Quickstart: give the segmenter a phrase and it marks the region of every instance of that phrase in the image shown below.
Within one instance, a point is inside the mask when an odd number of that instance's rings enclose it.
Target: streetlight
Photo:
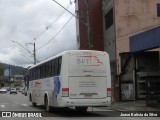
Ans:
[[[34,66],[36,63],[36,56],[35,43],[27,43],[25,44],[30,44],[34,46],[34,50],[33,53],[32,53],[22,45],[19,43],[15,41],[11,40],[12,42],[16,43],[26,50],[28,52],[33,56],[34,56]]]
[[[31,52],[22,45],[19,43],[15,41],[11,40],[13,42],[18,44],[19,45],[31,54],[33,55]]]

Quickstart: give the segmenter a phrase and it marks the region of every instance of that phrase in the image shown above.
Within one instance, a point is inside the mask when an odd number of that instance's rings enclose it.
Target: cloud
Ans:
[[[1,46],[0,53],[0,61],[3,62],[10,64],[21,66],[25,66],[29,65],[33,63],[33,56],[27,52],[22,46],[31,51],[32,53],[33,51],[33,45],[29,45],[25,46],[26,43],[31,43],[35,42],[36,48],[37,49],[39,48],[48,42],[63,26],[72,15],[67,12],[61,7],[51,0],[1,0],[0,3],[0,15],[1,13],[0,20],[0,48]],[[38,60],[41,61],[45,59],[61,52],[65,50],[72,49],[77,49],[76,46],[76,33],[75,18],[73,17],[62,31],[48,44],[42,48],[36,51],[37,57]],[[73,13],[74,13],[74,4],[71,5],[69,4],[70,0],[58,0],[59,3],[66,7]],[[13,40],[17,42],[23,46],[17,44],[10,41]],[[36,39],[34,42],[34,38],[36,38]],[[47,26],[48,30],[46,28]]]

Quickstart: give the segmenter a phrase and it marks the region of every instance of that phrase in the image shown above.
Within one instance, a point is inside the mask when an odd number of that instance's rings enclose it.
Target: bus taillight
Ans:
[[[62,88],[62,97],[68,97],[69,95],[69,88]]]
[[[107,96],[110,97],[111,97],[112,88],[107,88]]]

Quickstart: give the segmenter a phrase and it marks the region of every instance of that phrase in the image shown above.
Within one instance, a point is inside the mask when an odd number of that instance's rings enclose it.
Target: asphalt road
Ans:
[[[89,111],[85,113],[74,111],[76,110],[70,109],[60,109],[54,108],[52,112],[49,112],[51,113],[45,111],[43,106],[32,107],[31,103],[29,102],[28,101],[27,97],[23,95],[19,92],[18,94],[11,94],[11,95],[8,93],[4,94],[0,94],[0,109],[1,113],[0,114],[2,114],[2,112],[11,112],[12,117],[4,117],[0,117],[0,120],[70,120],[74,119],[79,120],[107,120],[130,120],[148,120],[152,119],[159,120],[159,118],[157,117],[152,117],[154,118],[148,117],[114,117],[120,115],[120,113],[122,112],[109,109],[90,108],[89,107]],[[38,117],[39,118],[33,117],[31,116],[36,115],[32,113],[36,113],[36,114]],[[7,113],[3,113],[4,115],[5,116],[6,114]],[[30,115],[30,119],[29,117]]]

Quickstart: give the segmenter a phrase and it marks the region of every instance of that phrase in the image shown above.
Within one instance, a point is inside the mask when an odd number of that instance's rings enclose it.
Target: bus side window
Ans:
[[[55,75],[58,75],[58,58],[56,58],[55,61]]]
[[[55,74],[55,61],[53,59],[52,64],[52,76],[56,75]]]
[[[41,68],[41,78],[45,77],[43,76],[44,72],[44,68],[42,63]]]
[[[31,78],[33,81],[33,69],[31,69]]]
[[[44,63],[43,65],[43,78],[45,78],[46,74],[46,67]]]
[[[45,63],[44,65],[45,69],[44,67],[45,71],[44,77],[47,77],[48,75],[48,71],[47,73],[48,69],[47,63]]]
[[[33,72],[33,80],[34,80],[36,76],[36,71],[34,67]]]
[[[46,63],[46,73],[47,77],[50,77],[50,62]]]
[[[40,67],[38,67],[37,70],[37,78],[40,79]]]
[[[51,61],[47,64],[49,64],[49,68],[48,73],[51,78],[52,74],[52,62]]]
[[[39,76],[41,80],[42,76],[42,65],[39,66],[40,70],[40,76]]]
[[[60,75],[61,67],[62,57],[59,57],[58,60],[58,75]]]
[[[35,68],[34,71],[34,79],[37,79],[37,68]]]

